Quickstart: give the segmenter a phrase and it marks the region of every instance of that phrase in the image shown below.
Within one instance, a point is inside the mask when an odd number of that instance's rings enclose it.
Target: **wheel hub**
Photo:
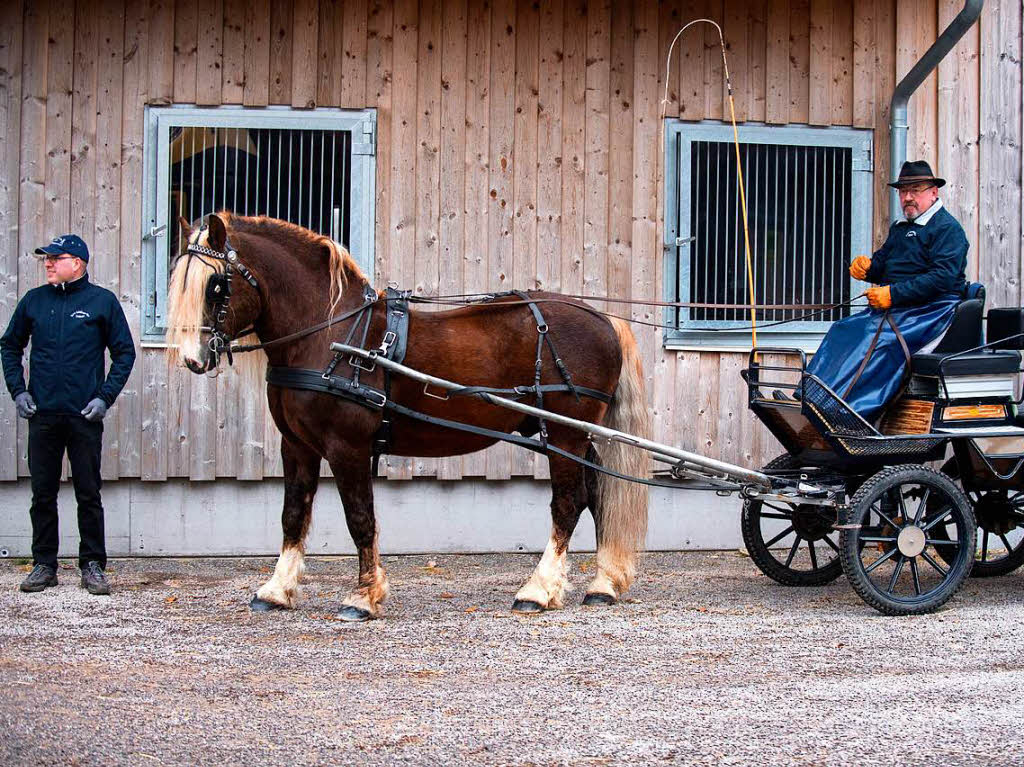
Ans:
[[[897,539],[897,544],[901,554],[907,557],[917,557],[925,548],[926,535],[923,529],[915,525],[908,525],[899,532]]]
[[[982,529],[990,533],[1005,535],[1017,527],[1017,521],[1015,517],[1015,509],[1008,499],[1005,491],[989,491],[981,494],[974,508],[976,518],[979,525]]]
[[[815,506],[799,506],[794,509],[793,518],[793,527],[797,534],[805,540],[818,541],[833,532],[834,520],[830,519],[824,515]]]

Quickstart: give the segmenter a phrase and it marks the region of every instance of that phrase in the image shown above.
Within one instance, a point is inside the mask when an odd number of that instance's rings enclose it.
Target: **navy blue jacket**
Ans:
[[[92,398],[100,397],[110,406],[124,387],[136,358],[134,343],[122,308],[113,292],[89,282],[87,273],[80,279],[57,286],[47,284],[30,290],[17,305],[8,327],[0,341],[0,355],[7,387],[13,398],[27,390],[32,396],[40,412],[78,414]],[[30,339],[32,343],[29,366],[29,384],[25,385],[22,363],[23,352]],[[104,349],[110,349],[111,363],[109,373],[104,380]]]
[[[923,226],[902,220],[894,223],[883,246],[873,254],[871,266],[865,279],[872,283],[890,286],[893,306],[913,306],[926,304],[944,295],[960,295],[965,283],[966,259],[969,245],[962,227],[943,206]]]

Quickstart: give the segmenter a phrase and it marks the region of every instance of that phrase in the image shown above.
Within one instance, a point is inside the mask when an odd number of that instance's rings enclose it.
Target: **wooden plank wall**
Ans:
[[[139,327],[143,105],[171,103],[365,107],[378,109],[375,283],[394,280],[423,294],[540,287],[593,295],[661,299],[664,158],[659,118],[721,119],[729,113],[717,38],[708,25],[690,30],[677,43],[664,105],[665,57],[674,34],[684,22],[704,15],[724,25],[738,119],[779,124],[849,125],[875,129],[874,237],[878,244],[888,228],[888,106],[893,87],[963,5],[957,0],[761,0],[537,0],[78,0],[5,3],[0,18],[0,324],[6,326],[17,299],[42,279],[31,249],[59,230],[76,229],[94,250],[93,278],[118,294],[134,327]],[[972,239],[972,273],[986,282],[995,305],[1022,302],[1021,214],[1021,4],[1010,0],[988,0],[981,20],[911,100],[910,155],[928,160],[951,181],[943,196]],[[279,440],[256,382],[197,377],[169,368],[163,349],[141,349],[136,371],[108,421],[103,476],[209,480],[222,475],[255,480],[280,474]],[[770,436],[747,415],[738,375],[744,356],[693,351],[664,352],[658,331],[638,327],[659,439],[742,463],[761,464],[778,451]],[[390,478],[546,475],[546,463],[502,446],[484,454],[440,461],[388,460],[381,470]],[[0,397],[0,480],[26,476],[24,429],[7,397]],[[658,320],[659,313],[635,306],[634,319]]]

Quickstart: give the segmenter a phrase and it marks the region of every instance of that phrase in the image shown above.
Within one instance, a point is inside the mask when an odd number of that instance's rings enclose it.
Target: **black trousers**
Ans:
[[[59,540],[57,500],[63,456],[68,455],[78,509],[78,523],[80,538],[79,567],[90,561],[96,561],[105,568],[106,558],[103,511],[100,492],[102,483],[100,472],[103,422],[90,422],[77,415],[38,413],[29,420],[28,462],[31,475],[32,503],[30,512],[33,530],[32,548],[34,563],[56,567]]]

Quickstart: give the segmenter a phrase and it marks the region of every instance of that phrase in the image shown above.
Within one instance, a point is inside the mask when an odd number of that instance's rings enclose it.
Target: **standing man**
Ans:
[[[91,594],[110,594],[105,574],[106,560],[100,467],[104,416],[127,381],[135,360],[134,343],[122,309],[114,293],[90,282],[86,271],[90,253],[84,241],[76,235],[64,235],[34,252],[44,258],[47,284],[30,290],[18,304],[0,344],[4,376],[19,416],[29,420],[28,458],[32,487],[33,569],[20,586],[23,592],[37,592],[57,584],[58,523],[57,500],[63,456],[67,452],[78,506],[81,583]],[[22,363],[23,351],[31,339],[29,382],[26,388]],[[104,349],[110,349],[110,373],[104,377]]]

